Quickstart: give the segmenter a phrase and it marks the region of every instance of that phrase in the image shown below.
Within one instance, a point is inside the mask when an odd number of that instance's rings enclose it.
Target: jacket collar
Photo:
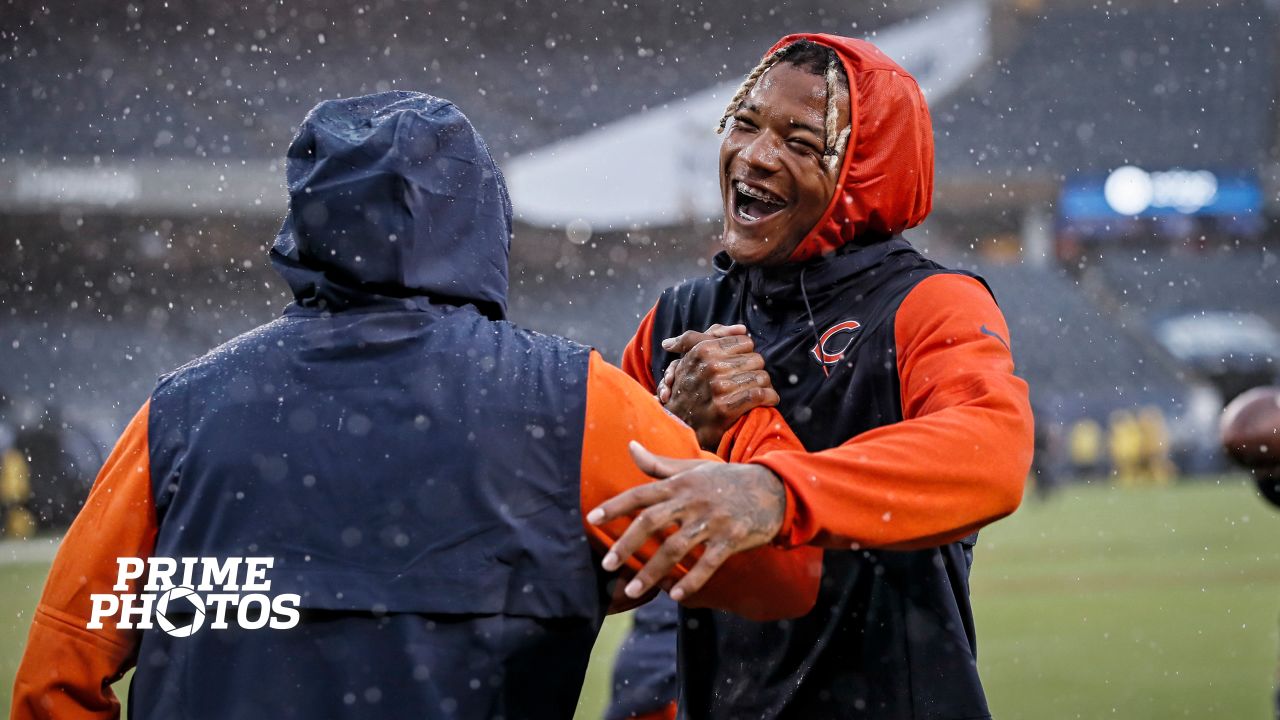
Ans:
[[[849,244],[829,254],[819,256],[802,262],[770,267],[741,265],[735,262],[722,250],[712,261],[717,272],[740,281],[751,298],[762,306],[780,308],[803,308],[805,294],[811,303],[816,303],[847,287],[848,283],[868,273],[872,273],[891,256],[903,252],[916,252],[910,243],[900,236],[893,236],[887,240],[864,246]]]

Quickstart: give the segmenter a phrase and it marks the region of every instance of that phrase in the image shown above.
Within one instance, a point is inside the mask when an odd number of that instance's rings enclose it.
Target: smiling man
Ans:
[[[719,165],[725,221],[716,274],[667,289],[644,320],[624,356],[624,368],[695,429],[703,446],[713,448],[752,407],[775,405],[796,435],[790,447],[753,456],[748,464],[695,468],[679,460],[656,460],[665,482],[633,490],[605,504],[594,520],[640,513],[605,561],[625,561],[648,533],[679,525],[628,590],[639,594],[689,549],[705,544],[711,556],[756,543],[763,532],[777,545],[826,547],[819,603],[806,617],[778,623],[752,622],[714,611],[680,610],[680,714],[692,718],[848,718],[964,720],[990,716],[976,667],[976,637],[967,589],[976,530],[1016,509],[1032,453],[1032,420],[1025,383],[1014,376],[1007,327],[990,292],[979,278],[942,267],[919,254],[899,233],[922,222],[931,208],[933,161],[931,119],[918,86],[907,72],[867,42],[826,35],[793,35],[782,39],[746,79],[726,110]],[[728,516],[709,501],[728,489],[756,499],[755,511]],[[633,716],[662,709],[660,692],[626,710]],[[627,677],[629,657],[622,656],[619,676]]]
[[[848,88],[819,45],[802,45],[768,66],[748,93],[722,121],[722,126],[733,120],[720,152],[721,185],[726,215],[722,244],[731,260],[747,266],[783,265],[795,251],[798,243],[820,220],[829,205],[839,174],[837,165],[849,136]],[[762,134],[773,136],[763,143],[756,139]]]

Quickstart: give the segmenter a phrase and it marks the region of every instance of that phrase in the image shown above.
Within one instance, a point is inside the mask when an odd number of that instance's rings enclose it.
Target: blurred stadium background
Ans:
[[[1040,433],[1035,482],[1040,496],[1061,495],[985,532],[974,582],[985,672],[996,713],[1012,717],[1264,716],[1275,656],[1275,616],[1280,607],[1279,521],[1228,468],[1216,445],[1216,419],[1226,400],[1280,375],[1279,3],[1272,1],[1041,0],[857,3],[822,0],[646,3],[298,0],[236,4],[158,2],[45,4],[11,0],[0,21],[0,451],[6,451],[0,486],[8,534],[53,533],[69,520],[115,436],[146,396],[158,374],[277,314],[288,299],[264,256],[284,211],[282,154],[303,114],[319,99],[391,89],[423,90],[454,100],[485,136],[508,176],[519,222],[513,247],[511,316],[520,324],[586,341],[614,359],[662,287],[706,270],[718,233],[713,127],[728,92],[768,46],[787,31],[823,31],[871,38],[920,78],[933,112],[938,157],[935,211],[909,238],[942,262],[984,274],[1010,321],[1017,368],[1030,382]],[[0,549],[0,696],[4,704],[51,545],[10,539]],[[597,717],[611,650],[624,621],[611,624],[587,690],[583,717]]]

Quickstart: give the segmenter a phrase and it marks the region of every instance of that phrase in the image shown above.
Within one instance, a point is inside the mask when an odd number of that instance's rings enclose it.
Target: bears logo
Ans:
[[[838,363],[855,340],[857,331],[861,326],[860,322],[853,320],[845,320],[834,325],[821,334],[817,342],[810,351],[815,360],[825,367]]]

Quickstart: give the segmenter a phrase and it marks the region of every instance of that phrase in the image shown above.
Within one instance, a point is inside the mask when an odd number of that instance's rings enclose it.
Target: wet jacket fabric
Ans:
[[[614,576],[599,570],[599,557],[628,523],[588,526],[583,513],[611,496],[649,480],[626,458],[631,438],[665,455],[699,456],[693,432],[665,413],[652,396],[585,346],[524,330],[504,321],[510,208],[500,176],[479,136],[452,103],[413,92],[321,103],[308,117],[289,150],[290,213],[271,252],[296,299],[281,316],[165,376],[124,433],[61,547],[36,615],[14,694],[13,718],[116,717],[120,706],[108,685],[136,663],[129,704],[133,717],[464,718],[571,718],[593,641],[606,612],[624,607],[613,600]],[[297,594],[299,621],[294,629],[206,627],[185,637],[158,629],[87,628],[92,594],[114,593],[117,558],[271,557],[269,595]],[[739,560],[692,600],[759,618],[800,615],[813,605],[815,553],[766,548]],[[772,418],[758,413],[741,433],[751,447],[784,447]],[[621,572],[633,574],[657,547],[655,541]]]
[[[976,529],[1016,509],[1032,454],[1032,425],[1026,385],[1014,375],[1007,325],[983,281],[930,262],[895,233],[918,223],[928,213],[932,184],[932,144],[927,110],[911,76],[866,42],[822,35],[789,36],[777,45],[803,37],[836,49],[851,80],[854,128],[832,205],[786,264],[773,268],[736,266],[723,252],[715,260],[716,274],[669,288],[646,317],[624,355],[623,369],[650,388],[676,357],[660,349],[661,340],[715,324],[746,324],[781,400],[778,410],[795,434],[795,446],[751,458],[775,471],[788,490],[787,513],[777,543],[825,547],[822,586],[816,608],[803,618],[776,623],[754,623],[712,611],[682,610],[679,630],[680,712],[688,718],[848,718],[962,720],[990,715],[976,668],[976,637],[967,591]]]
[[[678,605],[665,593],[633,612],[633,624],[619,652],[613,669],[610,698],[605,720],[664,720],[676,717],[677,708],[678,684],[673,661],[673,640],[677,634],[679,620]]]

